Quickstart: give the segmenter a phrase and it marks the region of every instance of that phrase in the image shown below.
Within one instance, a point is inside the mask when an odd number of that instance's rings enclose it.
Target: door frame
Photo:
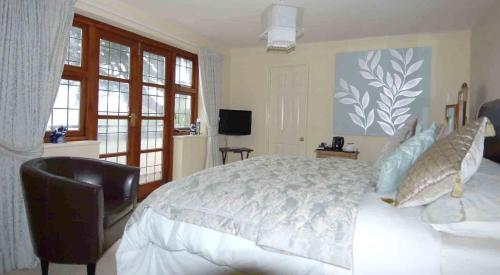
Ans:
[[[270,145],[269,147],[270,140],[271,118],[271,72],[273,68],[295,67],[302,66],[306,67],[307,75],[307,80],[306,103],[306,107],[307,109],[305,113],[305,133],[304,137],[305,149],[305,155],[307,155],[308,126],[309,95],[310,85],[310,67],[308,63],[300,63],[296,64],[270,65],[268,68],[267,80],[266,111],[266,119],[265,123],[266,127],[265,133],[266,139],[266,144],[265,146],[266,150],[266,154],[270,154]]]

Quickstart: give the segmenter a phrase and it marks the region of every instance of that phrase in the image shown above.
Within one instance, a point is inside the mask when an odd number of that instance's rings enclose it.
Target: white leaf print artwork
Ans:
[[[428,77],[430,70],[430,48],[409,48],[405,49],[374,50],[361,53],[348,53],[342,54],[342,59],[337,64],[337,86],[335,94],[335,101],[336,107],[335,114],[342,122],[334,122],[334,126],[347,134],[361,134],[360,128],[365,135],[394,135],[412,116],[425,119],[428,108],[428,98],[429,84]]]
[[[383,88],[379,95],[380,101],[376,101],[378,105],[377,114],[382,121],[377,121],[378,124],[385,133],[389,135],[394,135],[397,130],[411,117],[411,108],[405,107],[412,103],[423,91],[413,91],[409,90],[418,86],[424,78],[419,77],[411,79],[409,77],[420,69],[425,60],[419,60],[413,63],[413,49],[409,49],[400,51],[393,49],[390,50],[390,54],[394,59],[390,61],[394,73],[386,72],[384,77],[384,69],[377,63],[380,61],[381,51],[370,52],[367,56],[365,60],[360,59],[358,64],[370,64],[370,66],[360,66],[360,74],[365,79],[370,80],[369,85],[376,88]],[[379,58],[369,59],[371,55]]]
[[[354,86],[349,84],[344,80],[340,78],[340,86],[337,90],[335,97],[338,98],[341,104],[352,105],[356,113],[347,113],[353,122],[355,124],[363,129],[366,135],[366,133],[369,127],[373,124],[374,120],[374,110],[367,110],[370,100],[369,96],[368,91],[365,91],[360,101],[360,93],[358,89]]]

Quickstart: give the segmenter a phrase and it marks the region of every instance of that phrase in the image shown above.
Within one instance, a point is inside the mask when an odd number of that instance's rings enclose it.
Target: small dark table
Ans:
[[[242,160],[244,159],[243,154],[245,151],[247,160],[251,151],[252,153],[254,150],[249,148],[243,147],[220,147],[219,150],[222,154],[222,158],[223,164],[225,164],[228,152],[237,153],[239,153],[241,157],[241,161]]]

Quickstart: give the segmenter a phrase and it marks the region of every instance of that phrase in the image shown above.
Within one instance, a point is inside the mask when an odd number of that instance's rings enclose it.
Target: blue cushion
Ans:
[[[386,158],[381,165],[381,169],[377,183],[377,192],[382,193],[389,193],[397,191],[407,175],[410,169],[420,156],[435,143],[437,137],[438,129],[437,125],[434,122],[431,127],[415,135],[403,143]]]

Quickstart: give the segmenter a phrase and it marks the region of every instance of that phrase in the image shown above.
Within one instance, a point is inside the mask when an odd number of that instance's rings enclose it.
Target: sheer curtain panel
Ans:
[[[26,160],[41,156],[44,132],[57,92],[63,68],[63,62],[68,41],[69,31],[73,18],[75,0],[0,0],[0,7],[0,199],[0,274],[15,269],[33,267],[38,261],[34,254],[26,215],[19,171],[20,165]]]
[[[221,164],[221,157],[219,152],[218,115],[221,104],[224,59],[222,55],[207,49],[201,48],[198,55],[200,76],[201,80],[201,90],[203,102],[207,116],[207,132],[208,138],[206,167],[212,167]]]

